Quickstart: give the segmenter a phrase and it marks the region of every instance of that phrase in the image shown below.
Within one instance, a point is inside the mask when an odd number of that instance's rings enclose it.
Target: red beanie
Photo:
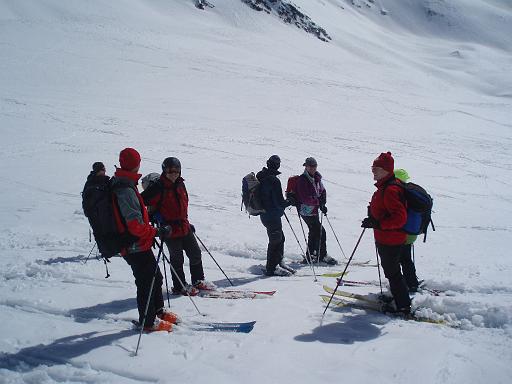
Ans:
[[[373,163],[373,167],[379,167],[391,173],[394,171],[394,160],[391,154],[391,152],[385,152],[387,153],[382,153],[375,159]]]
[[[130,171],[134,169],[140,165],[141,158],[140,155],[135,149],[131,148],[124,148],[120,153],[119,157],[119,161],[121,169],[125,170]]]

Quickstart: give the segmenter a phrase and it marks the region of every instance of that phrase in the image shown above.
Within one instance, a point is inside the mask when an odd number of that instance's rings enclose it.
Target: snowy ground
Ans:
[[[298,0],[294,2],[333,38],[328,44],[263,12],[255,12],[238,0],[209,0],[215,7],[200,11],[186,0],[78,1],[1,0],[0,5],[0,174],[2,185],[0,232],[0,383],[127,383],[136,382],[189,383],[310,383],[332,381],[398,383],[508,383],[512,374],[512,263],[510,259],[512,200],[512,76],[512,8],[507,0],[407,1]],[[240,177],[261,168],[270,154],[278,153],[282,160],[282,180],[301,171],[304,157],[316,156],[328,191],[329,216],[348,257],[361,231],[359,224],[373,189],[370,164],[381,151],[393,152],[397,167],[407,168],[414,181],[428,188],[434,198],[436,231],[416,247],[417,272],[431,287],[446,290],[442,296],[416,295],[415,305],[430,308],[459,328],[398,320],[360,310],[329,310],[322,320],[322,284],[335,285],[333,278],[320,278],[316,284],[306,266],[293,278],[263,278],[250,272],[265,260],[266,234],[258,219],[240,213]],[[112,175],[120,149],[135,146],[143,156],[141,173],[158,172],[163,157],[179,156],[191,199],[190,218],[198,233],[239,289],[278,290],[273,298],[253,300],[196,299],[202,318],[186,298],[172,298],[171,307],[187,321],[258,321],[250,334],[204,333],[181,328],[172,333],[144,335],[138,357],[132,356],[138,338],[127,322],[136,316],[135,289],[130,269],[124,261],[115,258],[109,266],[112,277],[104,279],[104,265],[93,258],[84,264],[91,245],[79,193],[93,161],[103,161]],[[351,267],[349,279],[379,282],[376,267]],[[366,233],[354,261],[376,260],[371,235]],[[285,221],[286,257],[291,264],[300,259],[300,251]],[[203,254],[207,278],[224,287],[228,284],[207,254]],[[329,254],[341,261],[343,257],[328,227]],[[378,287],[345,289],[359,293],[378,292]],[[301,232],[295,213],[287,213],[297,233]],[[319,273],[342,269],[321,267]]]

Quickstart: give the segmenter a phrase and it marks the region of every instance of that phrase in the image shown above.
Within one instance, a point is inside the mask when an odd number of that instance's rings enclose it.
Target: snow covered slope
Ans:
[[[512,9],[508,0],[398,1],[295,0],[293,4],[332,37],[327,43],[280,19],[276,13],[257,12],[240,0],[208,0],[215,8],[196,9],[192,0],[69,1],[47,0],[0,0],[0,175],[2,182],[0,233],[0,382],[104,382],[261,383],[309,383],[335,380],[401,383],[508,383],[511,374],[512,266],[510,259],[512,200],[512,75]],[[328,311],[323,320],[322,283],[334,285],[334,279],[321,277],[316,284],[305,267],[293,279],[262,278],[251,273],[265,260],[266,234],[258,219],[249,219],[239,211],[241,176],[261,168],[270,154],[280,154],[283,185],[288,176],[301,172],[305,156],[316,157],[328,191],[329,218],[348,256],[357,239],[373,188],[370,165],[379,152],[390,150],[398,167],[406,168],[414,181],[426,187],[434,198],[436,232],[416,247],[416,269],[430,286],[447,291],[443,296],[416,295],[415,305],[427,307],[458,324],[460,329],[390,319],[382,315],[349,310]],[[135,289],[130,268],[119,258],[109,264],[111,278],[104,279],[104,265],[93,259],[83,264],[90,249],[87,221],[81,211],[80,191],[93,161],[103,161],[112,175],[120,149],[131,145],[142,153],[142,173],[157,172],[166,156],[180,157],[191,200],[190,221],[239,289],[279,290],[273,298],[258,300],[196,299],[206,317],[202,320],[186,298],[172,299],[171,306],[188,321],[258,321],[251,334],[200,333],[181,328],[170,334],[144,335],[138,358],[131,357],[137,338],[126,321],[136,316]],[[379,281],[376,267],[351,267],[349,277],[354,280]],[[371,236],[367,233],[354,258],[356,262],[376,259]],[[292,233],[284,220],[288,262],[302,258]],[[224,287],[228,283],[205,252],[206,277]],[[328,227],[328,252],[340,261],[344,259]],[[302,236],[296,215],[291,211],[287,214],[298,235]],[[354,293],[378,292],[378,287],[353,288]],[[322,267],[320,273],[341,269]]]

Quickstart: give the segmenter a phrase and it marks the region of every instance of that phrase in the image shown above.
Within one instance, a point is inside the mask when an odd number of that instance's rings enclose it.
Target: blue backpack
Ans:
[[[405,201],[405,205],[407,210],[407,222],[402,228],[403,231],[411,235],[417,235],[424,234],[424,242],[426,241],[427,231],[430,224],[435,232],[434,224],[431,217],[433,204],[433,200],[423,187],[411,182],[405,183],[399,181],[395,179],[387,184],[386,186],[395,185],[399,186],[404,192],[403,196]]]

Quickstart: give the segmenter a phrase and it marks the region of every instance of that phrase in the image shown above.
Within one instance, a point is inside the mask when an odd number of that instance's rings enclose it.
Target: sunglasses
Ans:
[[[165,172],[168,174],[178,174],[181,172],[178,170],[169,170]]]

